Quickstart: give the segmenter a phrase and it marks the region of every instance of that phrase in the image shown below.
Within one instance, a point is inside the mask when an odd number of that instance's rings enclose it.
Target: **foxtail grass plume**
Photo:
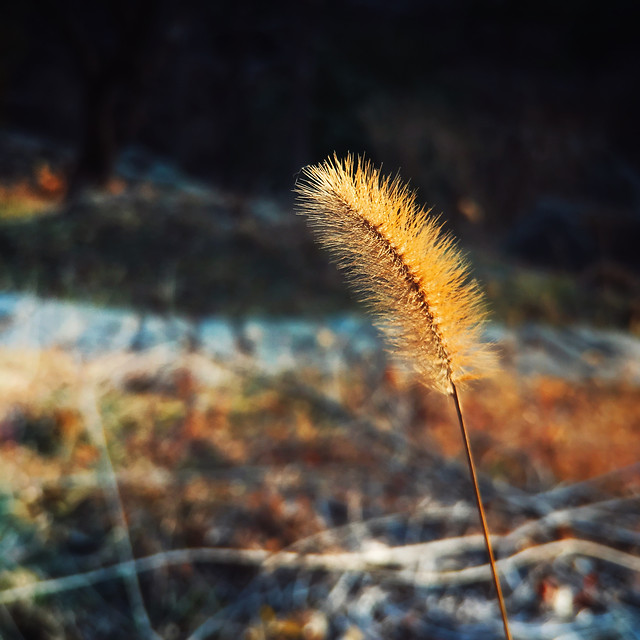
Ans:
[[[479,341],[485,315],[483,297],[476,282],[471,279],[468,265],[451,236],[443,232],[441,223],[425,209],[418,206],[414,193],[398,178],[385,177],[366,160],[349,155],[342,161],[335,156],[321,164],[304,168],[296,186],[299,213],[305,214],[320,243],[327,248],[376,317],[377,323],[399,356],[413,365],[425,385],[447,394],[454,394],[454,386],[489,374],[495,368],[493,355],[489,347]]]
[[[485,315],[482,295],[452,237],[443,231],[438,219],[416,204],[415,194],[397,178],[383,177],[368,161],[348,155],[342,162],[335,156],[319,165],[306,167],[296,186],[299,211],[307,217],[319,240],[330,252],[377,317],[378,323],[400,356],[414,365],[423,383],[452,397],[457,415],[503,623],[506,640],[511,640],[507,614],[491,543],[469,439],[462,415],[457,388],[463,382],[486,375],[494,369],[494,358],[490,349],[479,340]]]

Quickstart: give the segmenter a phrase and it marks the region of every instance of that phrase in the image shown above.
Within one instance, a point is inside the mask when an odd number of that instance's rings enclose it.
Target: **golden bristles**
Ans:
[[[469,267],[450,235],[442,232],[442,226],[429,212],[416,204],[415,194],[397,178],[385,177],[366,160],[349,155],[343,160],[333,157],[321,164],[304,168],[296,186],[298,211],[306,216],[320,243],[328,249],[340,268],[344,269],[359,295],[370,306],[380,327],[400,357],[413,364],[424,384],[447,394],[453,393],[453,385],[487,375],[496,367],[492,349],[479,341],[485,316],[483,297],[475,281],[471,280]]]

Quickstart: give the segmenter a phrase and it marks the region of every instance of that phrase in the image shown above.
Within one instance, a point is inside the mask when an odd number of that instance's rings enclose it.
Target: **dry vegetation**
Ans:
[[[363,359],[332,377],[301,365],[295,376],[268,377],[256,371],[245,353],[232,362],[215,362],[192,350],[174,358],[160,352],[118,353],[84,362],[67,352],[1,348],[0,359],[0,636],[11,639],[143,637],[151,628],[163,638],[327,639],[500,637],[500,628],[486,623],[496,612],[453,413],[446,399],[426,391],[400,372]],[[462,399],[481,471],[490,520],[505,577],[515,636],[526,640],[564,637],[627,638],[638,622],[640,530],[638,449],[640,398],[636,387],[594,379],[576,384],[554,378],[518,376],[510,369],[494,380],[468,389]],[[338,277],[292,223],[266,233],[247,200],[160,191],[152,185],[141,185],[81,203],[62,215],[54,207],[64,191],[46,171],[1,191],[1,281],[8,290],[36,286],[39,293],[187,314],[313,313],[352,309]],[[516,324],[532,318],[558,323],[592,319],[634,330],[635,300],[625,293],[613,297],[567,276],[506,267],[480,259],[481,272],[499,319]]]
[[[519,379],[502,375],[498,380],[482,388],[476,388],[465,394],[465,408],[472,417],[475,436],[475,446],[485,470],[495,476],[501,476],[514,485],[536,487],[539,482],[575,482],[606,473],[637,462],[639,450],[634,444],[640,432],[640,399],[637,388],[594,380],[578,384],[565,380],[543,377]],[[429,431],[445,455],[456,455],[459,449],[455,434],[449,425],[448,407],[430,397]]]
[[[152,558],[139,567],[142,598],[153,629],[163,637],[225,637],[243,632],[245,638],[424,637],[425,629],[450,627],[449,637],[465,637],[464,624],[478,624],[485,614],[446,612],[448,599],[482,609],[492,599],[487,577],[466,585],[463,566],[483,563],[464,467],[454,462],[460,447],[448,402],[415,386],[394,368],[374,379],[365,362],[332,380],[304,370],[295,378],[267,378],[244,366],[223,365],[193,353],[172,359],[155,354],[109,356],[81,365],[62,352],[28,353],[5,350],[0,354],[3,561],[1,601],[3,637],[75,638],[128,637],[144,628],[131,597],[126,576],[98,572],[129,560],[118,539],[119,522],[99,433],[103,428],[124,508],[134,558]],[[580,611],[596,616],[612,604],[637,601],[637,573],[592,555],[618,550],[624,563],[640,546],[640,520],[633,512],[640,479],[637,463],[638,391],[590,383],[576,387],[553,379],[520,379],[505,377],[467,391],[464,402],[489,497],[489,517],[498,535],[497,548],[502,557],[528,549],[542,556],[510,586],[509,605],[517,623],[552,616],[566,624]],[[545,548],[545,542],[577,539],[598,544],[574,551],[586,565],[561,562],[566,549]],[[552,498],[559,482],[574,482],[609,473],[602,481],[588,483],[586,494],[571,489],[559,501]],[[429,561],[429,543],[464,535],[462,545]],[[359,619],[354,611],[374,593],[386,603]],[[568,613],[561,613],[558,592],[578,584]],[[441,588],[418,587],[427,568],[446,582]],[[381,561],[374,553],[384,546],[401,559]],[[85,576],[86,585],[67,582],[73,576]],[[275,554],[291,548],[311,555]],[[411,557],[412,543],[428,543]],[[580,518],[580,506],[597,514]],[[603,535],[606,527],[617,532],[618,538]],[[424,568],[409,569],[422,556]],[[425,612],[420,595],[432,602]],[[442,571],[453,570],[453,585]],[[529,585],[526,598],[517,582]]]

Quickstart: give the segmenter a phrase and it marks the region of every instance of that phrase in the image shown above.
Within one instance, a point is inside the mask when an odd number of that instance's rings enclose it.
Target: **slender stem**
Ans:
[[[483,506],[474,462],[471,450],[468,434],[463,419],[459,400],[457,390],[452,382],[453,397],[463,440],[468,464],[476,500],[479,515],[482,527],[491,568],[492,574],[502,618],[506,640],[513,640],[509,628],[507,613],[498,575],[494,556],[490,539],[490,535]]]

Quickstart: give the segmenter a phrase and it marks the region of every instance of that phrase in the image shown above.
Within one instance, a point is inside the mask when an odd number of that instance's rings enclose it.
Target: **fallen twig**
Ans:
[[[152,626],[146,609],[138,580],[138,575],[134,568],[127,568],[133,559],[133,550],[124,510],[112,461],[110,456],[102,419],[98,410],[96,394],[93,385],[87,384],[83,390],[79,407],[85,420],[86,428],[90,436],[100,451],[100,484],[103,490],[112,515],[114,528],[116,533],[116,542],[121,558],[125,560],[120,571],[126,587],[137,629],[148,638],[159,638]]]
[[[120,563],[104,568],[60,578],[41,581],[0,591],[0,605],[8,603],[80,588],[133,573],[139,573],[175,565],[205,562],[261,567],[269,560],[271,569],[288,568],[342,572],[374,573],[382,578],[393,582],[430,588],[482,582],[491,579],[490,567],[486,564],[453,571],[416,571],[414,562],[430,552],[434,558],[448,547],[449,551],[456,549],[465,551],[474,546],[481,547],[482,537],[478,534],[472,536],[435,541],[429,543],[354,553],[320,554],[300,554],[289,552],[272,553],[261,549],[252,550],[223,548],[198,548],[167,551]],[[567,555],[583,555],[617,565],[631,571],[640,572],[640,557],[589,541],[577,539],[564,539],[525,549],[511,556],[497,560],[500,571],[507,572]],[[401,568],[397,570],[388,568],[391,563]]]

